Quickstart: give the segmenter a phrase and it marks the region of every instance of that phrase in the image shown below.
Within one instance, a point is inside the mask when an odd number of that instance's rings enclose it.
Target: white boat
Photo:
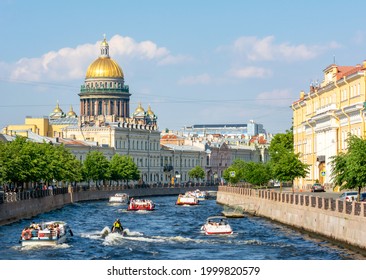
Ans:
[[[196,196],[198,200],[205,200],[207,197],[207,193],[206,191],[202,191],[198,189],[192,192],[191,193],[195,196]]]
[[[206,199],[216,199],[217,197],[217,191],[206,191],[207,195]]]
[[[224,216],[210,216],[212,217],[208,217],[205,223],[201,228],[201,230],[205,232],[206,235],[229,235],[233,233],[233,231],[230,225],[227,220]]]
[[[110,196],[109,198],[109,202],[112,203],[127,203],[129,200],[129,195],[125,193],[117,193],[113,196]]]
[[[179,194],[176,203],[176,205],[198,205],[199,203],[199,201],[196,196],[188,194]]]
[[[67,235],[74,236],[70,228],[66,222],[60,221],[50,221],[48,222],[43,222],[39,224],[32,223],[30,226],[23,229],[20,240],[22,246],[33,245],[51,246],[63,243],[67,240]]]

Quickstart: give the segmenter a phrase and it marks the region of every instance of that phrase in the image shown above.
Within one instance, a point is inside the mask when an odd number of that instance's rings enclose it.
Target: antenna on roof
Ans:
[[[335,54],[333,57],[333,64],[336,64]]]

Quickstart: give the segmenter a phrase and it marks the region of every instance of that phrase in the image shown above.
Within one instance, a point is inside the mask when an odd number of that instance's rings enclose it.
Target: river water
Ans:
[[[247,216],[243,218],[228,219],[235,233],[229,236],[207,236],[200,231],[201,226],[208,216],[219,215],[224,209],[222,205],[217,204],[215,200],[204,200],[197,206],[175,206],[176,196],[150,197],[156,203],[156,210],[149,212],[126,212],[127,205],[112,205],[106,200],[84,202],[68,205],[63,208],[28,219],[0,227],[0,259],[5,260],[333,260],[364,259],[363,256],[344,248],[337,247],[326,241],[314,238],[287,227],[259,217]],[[41,222],[51,220],[63,220],[69,224],[74,234],[69,237],[66,243],[47,248],[31,247],[27,248],[21,247],[18,241],[22,229],[32,221]],[[110,234],[104,237],[102,233],[110,229],[117,216],[121,221],[128,235],[122,237],[117,234]]]

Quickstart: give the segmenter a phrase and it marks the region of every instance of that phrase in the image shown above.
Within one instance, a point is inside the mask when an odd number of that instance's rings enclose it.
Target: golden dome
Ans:
[[[133,118],[134,117],[142,118],[145,117],[145,111],[141,105],[141,103],[139,103],[139,106],[138,106],[133,114]]]
[[[53,113],[63,113],[62,109],[59,107],[59,103],[57,101],[57,104],[54,110],[53,109]]]
[[[150,104],[148,107],[147,114],[151,116],[154,116],[154,113],[151,109]]]
[[[138,108],[136,108],[135,113],[136,114],[137,113],[141,113],[141,112],[145,113],[145,112],[142,106],[141,107],[141,103],[140,102]]]
[[[100,46],[100,49],[101,53],[98,59],[96,59],[93,63],[89,65],[86,75],[86,79],[91,78],[119,78],[123,79],[124,77],[122,70],[118,64],[112,59],[110,58],[109,53],[109,46],[105,37]]]
[[[75,111],[74,113],[73,108],[74,107],[70,106],[70,110],[67,114],[67,117],[77,117]]]
[[[109,57],[100,57],[94,61],[88,68],[86,75],[86,78],[122,78],[122,80],[124,76],[122,70],[119,66],[114,60]]]

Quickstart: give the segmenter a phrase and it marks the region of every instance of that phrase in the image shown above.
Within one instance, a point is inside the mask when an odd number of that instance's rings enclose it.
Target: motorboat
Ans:
[[[129,195],[126,193],[116,193],[114,196],[110,196],[109,198],[109,202],[112,203],[127,203],[129,200]]]
[[[229,235],[233,233],[233,231],[231,227],[226,218],[227,217],[221,216],[212,216],[208,217],[205,223],[201,228],[201,230],[205,232],[206,235]]]
[[[206,199],[216,199],[217,197],[217,191],[206,191],[207,196]]]
[[[50,221],[48,222],[44,222],[37,224],[33,222],[31,225],[23,229],[22,234],[21,232],[20,242],[22,246],[33,245],[51,246],[63,243],[66,241],[68,235],[73,236],[72,231],[66,222],[60,221]]]
[[[151,211],[155,209],[155,205],[153,201],[152,200],[144,199],[137,199],[131,198],[127,210],[130,211]]]
[[[199,203],[199,201],[196,196],[188,194],[179,194],[176,203],[176,205],[198,205]]]
[[[207,193],[206,191],[202,191],[198,189],[194,190],[196,191],[190,192],[195,196],[196,196],[198,200],[205,200],[207,197]]]

